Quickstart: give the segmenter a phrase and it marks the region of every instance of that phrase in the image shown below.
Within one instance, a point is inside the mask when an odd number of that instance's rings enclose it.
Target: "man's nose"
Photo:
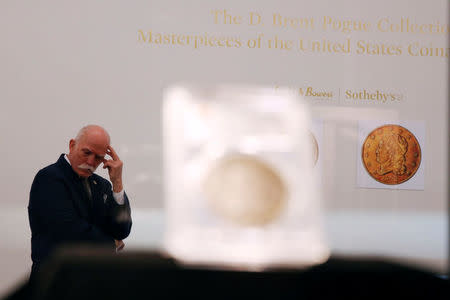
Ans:
[[[89,155],[87,160],[87,164],[90,164],[88,165],[93,166],[95,163],[95,155]]]

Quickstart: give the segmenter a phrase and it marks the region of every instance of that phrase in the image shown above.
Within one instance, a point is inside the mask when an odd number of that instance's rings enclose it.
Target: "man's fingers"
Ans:
[[[119,158],[117,154],[113,148],[112,146],[108,146],[109,153],[108,153],[112,158],[114,160],[119,160]]]
[[[102,166],[112,167],[116,167],[120,165],[121,164],[116,161],[112,160],[108,160],[102,164],[104,165]]]

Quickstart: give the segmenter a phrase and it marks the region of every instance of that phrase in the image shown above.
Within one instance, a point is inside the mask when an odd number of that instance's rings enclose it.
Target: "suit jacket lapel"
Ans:
[[[73,181],[74,204],[78,209],[80,216],[84,218],[89,220],[90,218],[89,208],[88,203],[89,199],[88,199],[85,191],[83,185],[83,183],[78,178]]]
[[[85,219],[90,221],[92,216],[91,210],[88,205],[89,200],[86,193],[80,178],[73,170],[69,163],[65,159],[62,153],[57,163],[62,170],[65,174],[68,181],[68,185],[71,187],[73,198],[73,204],[75,208],[78,212],[81,217]]]

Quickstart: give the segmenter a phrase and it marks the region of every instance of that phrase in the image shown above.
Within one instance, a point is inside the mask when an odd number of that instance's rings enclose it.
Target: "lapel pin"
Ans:
[[[107,195],[105,193],[103,196],[104,203],[105,203],[107,199]]]
[[[96,186],[97,182],[94,180],[93,181],[93,182]]]

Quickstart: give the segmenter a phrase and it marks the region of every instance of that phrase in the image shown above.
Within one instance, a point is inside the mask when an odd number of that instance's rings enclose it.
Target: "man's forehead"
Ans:
[[[81,150],[84,151],[88,151],[100,156],[104,156],[106,155],[106,151],[107,147],[101,147],[93,145],[83,144],[85,145],[80,145]]]

